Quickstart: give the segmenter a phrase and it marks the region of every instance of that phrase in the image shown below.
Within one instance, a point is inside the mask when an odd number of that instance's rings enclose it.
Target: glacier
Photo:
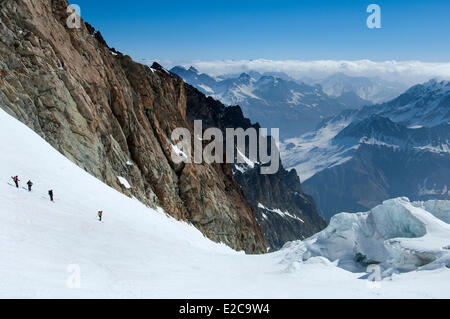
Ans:
[[[337,216],[326,230],[307,240],[289,243],[279,252],[261,255],[247,255],[207,239],[193,226],[170,217],[160,208],[148,208],[134,198],[130,198],[107,186],[71,162],[30,129],[6,113],[0,110],[0,185],[0,298],[251,298],[450,298],[448,259],[449,239],[448,202],[409,203],[406,199],[394,199],[368,213],[351,216],[347,214]],[[353,259],[355,250],[376,261],[387,270],[392,267],[398,271],[382,279],[379,287],[373,288],[363,277],[368,274],[363,267],[358,268]],[[34,183],[33,192],[15,186],[9,177],[18,174],[24,184],[30,178]],[[51,188],[55,193],[55,202],[50,202],[47,192]],[[103,222],[97,220],[97,210],[103,210]],[[74,276],[79,279],[79,285],[72,285]],[[388,227],[390,221],[400,224]]]
[[[383,272],[383,276],[390,276],[395,273],[446,268],[450,268],[450,226],[448,222],[450,218],[450,201],[411,202],[406,198],[389,199],[368,212],[360,213],[342,213],[334,216],[325,230],[306,240],[295,244],[303,261],[306,261],[313,257],[325,257],[332,262],[336,262],[337,266],[352,272],[362,272],[370,265],[378,265]],[[292,242],[288,248],[292,249]]]

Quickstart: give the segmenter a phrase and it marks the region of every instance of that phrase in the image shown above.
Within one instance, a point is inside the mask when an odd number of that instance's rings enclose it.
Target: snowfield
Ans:
[[[170,218],[160,209],[149,209],[135,199],[126,197],[88,174],[60,154],[30,129],[0,110],[0,298],[287,298],[450,298],[450,271],[447,267],[450,236],[448,221],[449,203],[410,203],[405,199],[392,200],[373,210],[371,214],[341,215],[323,232],[303,242],[290,243],[279,252],[257,256],[249,256],[208,240],[194,227]],[[383,269],[383,280],[374,285],[362,278],[367,274],[362,266],[358,268],[351,256],[356,246],[369,259],[376,259]],[[422,268],[412,256],[428,258],[430,263]],[[21,179],[20,188],[16,189],[11,179],[14,174]],[[30,178],[34,183],[33,192],[29,192],[23,188]],[[55,203],[50,202],[47,193],[50,188],[55,191]],[[97,220],[97,210],[103,210],[103,223]]]

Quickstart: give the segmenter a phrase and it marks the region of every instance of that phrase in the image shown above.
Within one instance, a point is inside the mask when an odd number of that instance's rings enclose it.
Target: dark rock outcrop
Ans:
[[[282,167],[275,175],[263,175],[259,174],[259,166],[241,173],[240,171],[235,171],[235,177],[237,181],[241,186],[247,200],[257,211],[257,218],[269,246],[272,251],[280,248],[287,242],[301,239],[305,239],[320,231],[326,227],[326,222],[318,213],[313,199],[302,191],[299,178],[295,170],[287,171]]]
[[[240,186],[244,197],[257,213],[257,220],[262,229],[270,250],[276,250],[282,247],[286,242],[306,238],[320,231],[326,227],[326,222],[317,212],[314,201],[311,197],[303,193],[298,175],[295,170],[286,171],[280,163],[280,168],[276,174],[268,175],[260,175],[260,167],[257,163],[253,168],[246,167],[244,171],[233,168],[234,177]],[[205,95],[190,85],[186,84],[187,104],[187,116],[192,120],[203,120],[203,129],[210,127],[220,127],[224,133],[226,128],[241,128],[245,130],[251,127],[259,129],[259,124],[252,124],[250,120],[244,117],[242,110],[239,106],[226,107],[221,103]]]

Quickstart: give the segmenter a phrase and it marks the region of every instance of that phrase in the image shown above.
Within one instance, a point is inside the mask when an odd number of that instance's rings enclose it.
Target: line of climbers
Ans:
[[[19,188],[19,184],[20,180],[18,176],[17,175],[10,178],[14,181],[16,188]],[[33,182],[30,179],[27,183],[29,193],[30,192],[32,191]],[[51,202],[54,202],[54,195],[53,190],[49,190],[48,192]],[[98,217],[100,222],[102,221],[103,211],[99,211],[98,213]]]
[[[19,188],[19,184],[20,180],[18,176],[17,175],[13,177],[11,177],[15,184],[16,188]],[[32,181],[30,180],[26,183],[28,187],[28,191],[31,192],[32,190],[32,186],[34,185]],[[53,190],[49,190],[48,193],[49,196],[51,201],[54,202],[54,195]]]

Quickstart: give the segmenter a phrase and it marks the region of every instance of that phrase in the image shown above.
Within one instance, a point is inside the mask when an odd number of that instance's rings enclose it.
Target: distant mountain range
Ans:
[[[280,135],[282,139],[298,136],[316,127],[319,122],[328,117],[337,114],[345,109],[358,109],[363,106],[372,104],[370,101],[363,99],[354,92],[345,90],[337,96],[328,96],[319,84],[307,84],[303,82],[298,82],[283,73],[268,73],[262,74],[252,71],[238,75],[226,75],[215,78],[203,73],[192,67],[187,69],[178,65],[170,71],[178,75],[205,94],[219,100],[227,105],[240,105],[246,116],[260,123],[262,127],[273,128],[280,128]]]
[[[432,80],[424,84],[414,86],[392,101],[363,108],[359,111],[351,110],[345,111],[324,121],[313,131],[296,138],[287,140],[281,147],[283,160],[286,167],[296,169],[303,181],[303,190],[314,197],[323,216],[328,218],[341,211],[355,212],[369,209],[389,198],[403,196],[407,196],[414,200],[441,199],[450,199],[450,82]]]
[[[305,82],[313,85],[318,84],[322,87],[323,91],[330,96],[337,97],[350,93],[355,94],[360,98],[375,103],[380,103],[388,101],[398,96],[408,88],[405,84],[383,80],[379,78],[357,77],[352,77],[342,73],[336,73],[322,80],[304,80]]]

